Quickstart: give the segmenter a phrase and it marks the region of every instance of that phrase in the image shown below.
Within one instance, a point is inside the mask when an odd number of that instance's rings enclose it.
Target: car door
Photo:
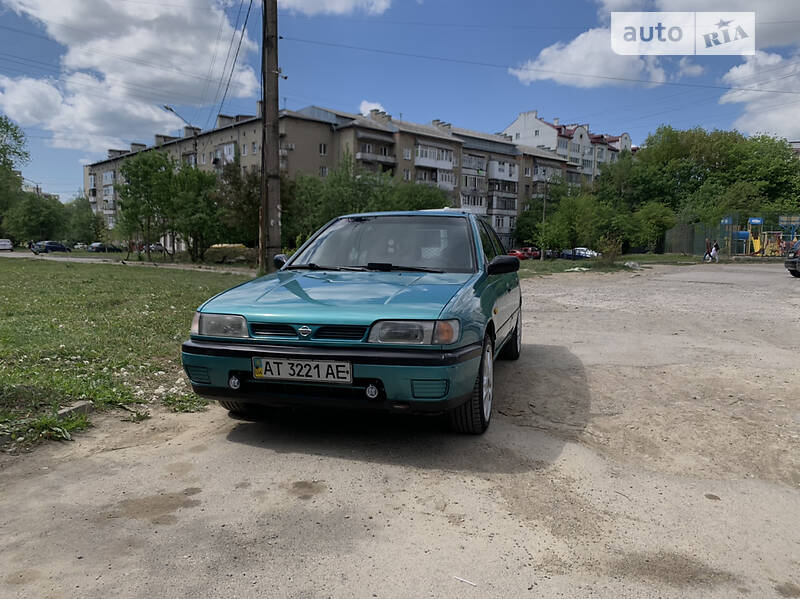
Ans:
[[[503,317],[502,312],[502,302],[505,291],[504,283],[502,279],[502,275],[487,275],[484,288],[481,293],[481,304],[487,308],[491,318],[495,325],[496,333],[499,333],[498,328],[501,326]],[[488,270],[488,265],[497,255],[497,249],[491,238],[491,235],[482,221],[476,218],[476,224],[482,249],[483,249],[484,270]],[[503,338],[497,334],[498,340]]]
[[[499,290],[501,294],[498,307],[501,318],[498,328],[498,340],[504,339],[513,329],[516,322],[515,317],[521,302],[521,292],[519,286],[518,276],[516,272],[502,274],[498,276],[501,282]],[[506,252],[501,240],[489,223],[483,223],[488,231],[489,235],[497,249],[498,254],[505,254]]]

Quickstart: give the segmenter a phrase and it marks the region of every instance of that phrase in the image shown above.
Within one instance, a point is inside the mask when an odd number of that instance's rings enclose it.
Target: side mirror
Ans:
[[[280,269],[287,263],[288,257],[284,254],[276,254],[273,258],[273,262],[276,268]]]
[[[488,264],[488,273],[489,275],[510,273],[518,271],[520,266],[520,262],[518,258],[514,256],[502,255],[498,255]]]

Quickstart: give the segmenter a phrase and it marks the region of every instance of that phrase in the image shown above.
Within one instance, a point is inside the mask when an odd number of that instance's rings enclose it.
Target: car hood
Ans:
[[[454,294],[475,275],[468,273],[441,273],[314,271],[280,271],[231,289],[213,298],[201,307],[202,312],[242,314],[252,321],[322,324],[370,324],[378,319],[394,318],[405,319],[436,319]]]

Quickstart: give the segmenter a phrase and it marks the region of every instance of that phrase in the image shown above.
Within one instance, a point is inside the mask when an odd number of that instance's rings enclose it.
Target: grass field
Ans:
[[[187,338],[193,312],[200,303],[220,291],[248,279],[240,275],[64,262],[0,259],[0,444],[24,445],[42,438],[69,438],[70,432],[89,425],[85,416],[56,420],[57,409],[81,399],[91,400],[97,410],[125,406],[124,415],[133,420],[146,418],[149,405],[156,401],[178,412],[201,408],[205,403],[190,391],[180,365],[180,342]]]

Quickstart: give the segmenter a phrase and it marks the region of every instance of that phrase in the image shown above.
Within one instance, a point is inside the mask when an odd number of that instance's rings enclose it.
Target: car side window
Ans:
[[[487,264],[498,254],[492,242],[489,234],[485,226],[481,221],[478,225],[480,235],[481,243]]]
[[[506,254],[507,251],[499,237],[495,231],[491,226],[487,224],[486,226],[490,233],[492,239],[497,249],[499,254]]]

